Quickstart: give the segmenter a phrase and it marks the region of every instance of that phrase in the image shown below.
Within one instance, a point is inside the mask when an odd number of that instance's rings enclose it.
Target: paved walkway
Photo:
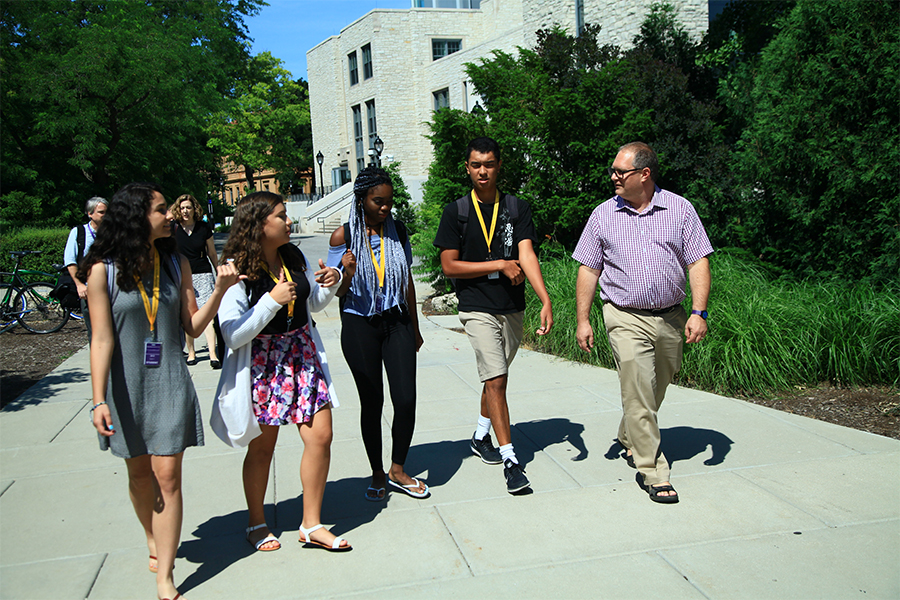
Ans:
[[[175,573],[180,589],[192,600],[244,598],[258,599],[389,596],[396,598],[900,598],[900,441],[849,429],[694,390],[672,387],[660,414],[666,453],[672,463],[672,480],[682,498],[678,505],[654,505],[635,483],[635,472],[617,457],[612,442],[621,413],[615,372],[522,350],[512,367],[509,391],[514,442],[533,485],[533,494],[516,497],[506,494],[501,467],[484,465],[467,448],[476,418],[480,388],[470,347],[454,316],[422,320],[425,345],[419,355],[417,427],[407,471],[426,479],[434,493],[425,501],[391,493],[383,504],[364,501],[368,467],[358,427],[358,402],[352,380],[340,351],[337,303],[317,316],[343,406],[334,411],[333,457],[323,510],[324,522],[353,543],[354,551],[341,555],[302,548],[296,541],[301,514],[298,435],[286,427],[277,447],[267,500],[268,521],[284,545],[275,553],[255,553],[243,539],[246,515],[240,479],[243,452],[223,445],[207,427],[207,446],[187,450],[184,463],[184,528]],[[100,451],[88,417],[90,392],[88,352],[82,349],[0,413],[0,599],[148,599],[156,597],[142,533],[128,500],[124,462]],[[201,362],[190,369],[207,418],[217,378],[200,351]],[[323,240],[306,238],[300,244],[308,251]],[[391,415],[387,406],[383,425],[387,440]]]

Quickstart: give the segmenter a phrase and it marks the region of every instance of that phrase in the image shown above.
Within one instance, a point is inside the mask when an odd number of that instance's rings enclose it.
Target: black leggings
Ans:
[[[416,399],[416,363],[415,332],[409,315],[388,312],[368,318],[342,311],[341,343],[344,356],[356,383],[361,405],[361,431],[372,472],[383,472],[381,433],[381,419],[384,400],[382,363],[387,374],[394,414],[392,426],[392,462],[404,465],[414,432]]]

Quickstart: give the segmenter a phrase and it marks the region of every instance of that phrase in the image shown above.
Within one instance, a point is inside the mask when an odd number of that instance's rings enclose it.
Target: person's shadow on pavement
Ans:
[[[704,461],[705,466],[715,466],[723,463],[734,442],[725,435],[715,430],[679,426],[661,430],[661,448],[670,464],[692,458],[707,451],[707,447],[712,449],[712,456]],[[614,460],[625,457],[625,448],[614,438],[604,457],[610,460]]]
[[[192,533],[199,539],[182,542],[177,556],[198,565],[196,571],[185,578],[178,588],[184,593],[210,580],[233,564],[253,554],[256,550],[245,540],[245,529],[247,525],[247,510],[240,510],[225,515],[213,517],[198,526]],[[322,523],[335,523],[329,530],[339,536],[346,536],[352,545],[352,536],[347,534],[374,520],[393,498],[389,489],[383,502],[371,502],[365,499],[365,492],[372,480],[368,474],[362,477],[351,477],[327,482],[322,507]],[[404,469],[412,476],[419,478],[424,471],[429,472],[426,481],[430,488],[436,488],[448,482],[460,468],[462,461],[472,455],[468,440],[448,440],[412,446]],[[282,544],[297,543],[299,526],[303,515],[302,495],[265,506],[267,522],[271,531]],[[363,456],[359,469],[369,471],[368,466]]]
[[[589,453],[582,436],[584,429],[583,425],[564,418],[553,418],[513,424],[513,441],[517,456],[526,464],[532,461],[535,453],[555,444],[567,443],[578,453],[569,460],[576,461],[582,461],[586,459]],[[517,432],[527,437],[531,444],[524,444],[517,442]],[[531,448],[532,443],[536,449]]]

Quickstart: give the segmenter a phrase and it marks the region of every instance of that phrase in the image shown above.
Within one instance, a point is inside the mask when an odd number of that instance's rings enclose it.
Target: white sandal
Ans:
[[[312,545],[333,552],[342,552],[351,550],[353,548],[349,544],[346,546],[340,546],[341,542],[346,541],[344,538],[336,537],[331,546],[311,539],[310,534],[320,529],[324,529],[324,524],[319,524],[307,529],[300,524],[299,531],[304,537],[298,540],[306,545]]]
[[[278,550],[281,547],[280,542],[274,535],[270,534],[254,544],[249,538],[249,534],[252,532],[262,528],[267,527],[266,522],[255,526],[246,528],[247,537],[247,541],[255,546],[256,551],[266,552]],[[260,548],[265,544],[273,541],[279,544],[277,547],[265,549]]]

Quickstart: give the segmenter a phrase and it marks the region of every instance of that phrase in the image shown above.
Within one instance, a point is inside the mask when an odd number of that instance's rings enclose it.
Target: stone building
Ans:
[[[308,75],[314,151],[323,153],[324,184],[337,188],[354,178],[359,169],[371,162],[370,152],[377,135],[384,143],[382,163],[397,161],[414,201],[421,201],[421,190],[432,155],[427,126],[433,111],[446,107],[471,111],[479,98],[466,77],[464,64],[489,56],[494,49],[514,54],[518,47],[533,47],[538,30],[557,24],[576,34],[586,22],[602,26],[600,42],[629,46],[654,0],[413,0],[411,9],[375,9],[345,27],[340,34],[326,39],[307,52]],[[708,29],[708,0],[668,0],[676,7],[681,24],[697,39]]]

